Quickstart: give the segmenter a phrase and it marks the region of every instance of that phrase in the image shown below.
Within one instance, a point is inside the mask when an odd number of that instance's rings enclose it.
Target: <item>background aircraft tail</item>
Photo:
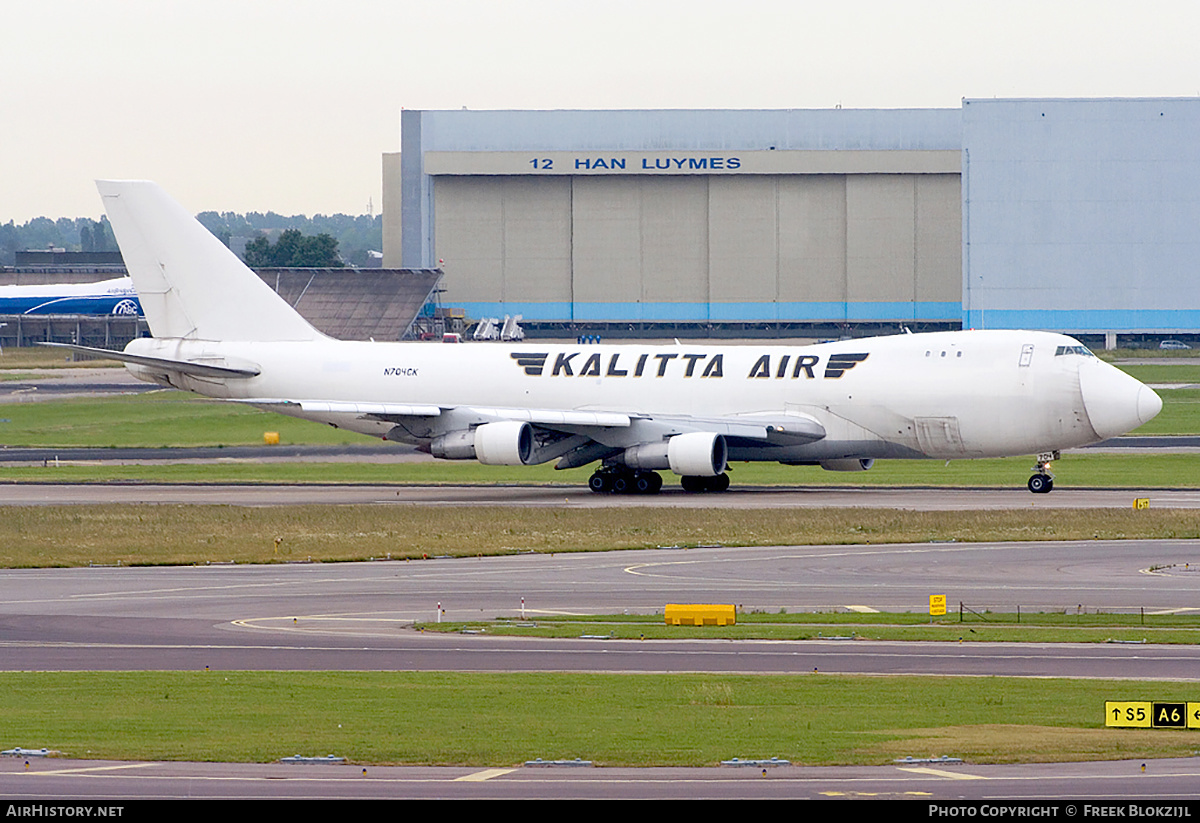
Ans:
[[[96,181],[103,203],[153,336],[163,338],[247,341],[298,341],[319,339],[323,336],[306,321],[176,201],[150,181]]]

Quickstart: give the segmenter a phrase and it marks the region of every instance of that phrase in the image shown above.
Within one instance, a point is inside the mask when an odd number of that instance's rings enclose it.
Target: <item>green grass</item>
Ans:
[[[856,613],[738,614],[736,626],[668,626],[661,615],[622,615],[556,617],[540,615],[534,620],[497,619],[467,622],[418,624],[422,630],[446,633],[477,632],[495,635],[560,638],[606,636],[621,640],[662,639],[713,639],[799,641],[832,638],[890,641],[1084,643],[1126,642],[1193,645],[1200,642],[1200,614],[1186,615],[1131,614],[997,613],[977,614],[965,611],[961,623],[956,608],[951,616],[932,618],[928,614],[905,613],[860,614]]]
[[[130,504],[119,505],[17,506],[0,508],[0,567],[47,567],[98,564],[157,565],[217,562],[264,563],[304,560],[333,562],[389,557],[504,555],[522,552],[563,552],[707,545],[746,546],[1103,539],[1200,539],[1200,509],[1103,510],[1037,509],[927,512],[884,509],[699,509],[671,507],[593,508],[438,506],[434,518],[429,507],[383,505],[238,507]]]
[[[1163,400],[1163,410],[1154,419],[1130,433],[1137,435],[1189,435],[1200,434],[1200,389],[1165,389],[1157,393]]]
[[[118,361],[94,359],[50,347],[34,346],[32,347],[6,347],[0,354],[0,371],[16,369],[99,368],[108,368],[122,366]]]
[[[265,431],[279,432],[282,444],[325,444],[370,443],[370,438],[309,421],[301,420],[236,404],[209,400],[184,392],[163,390],[125,397],[4,404],[0,411],[0,444],[17,447],[42,446],[71,447],[155,447],[245,445],[262,445]]]
[[[150,463],[133,466],[104,461],[25,466],[0,466],[0,482],[94,482],[125,481],[179,483],[301,483],[559,485],[571,493],[583,491],[593,467],[558,472],[550,465],[522,467],[484,466],[473,461],[430,461],[391,463],[262,462],[247,460],[194,464]],[[749,486],[805,487],[886,487],[913,486],[971,488],[1023,488],[1034,464],[1031,457],[952,461],[879,461],[871,471],[850,473],[828,472],[816,467],[791,467],[767,463],[731,464],[731,479],[734,488]],[[1053,464],[1057,488],[1122,488],[1130,490],[1130,500],[1153,489],[1200,487],[1200,454],[1106,454],[1071,453]],[[665,476],[665,485],[674,486],[677,478]]]
[[[1105,699],[1181,701],[1195,698],[1195,684],[992,678],[910,678],[819,675],[745,676],[718,675],[502,674],[373,672],[212,672],[0,673],[0,737],[12,746],[51,748],[76,758],[262,762],[296,754],[345,756],[352,762],[508,766],[532,759],[583,759],[609,766],[712,766],[726,759],[779,757],[801,764],[884,764],[897,757],[960,756],[971,762],[1025,762],[1189,756],[1198,744],[1195,733],[1104,729]]]
[[[1117,364],[1118,368],[1145,383],[1200,383],[1200,364],[1177,364],[1163,363],[1145,365]]]
[[[1134,359],[1153,359],[1168,362],[1177,359],[1185,359],[1195,357],[1200,357],[1200,350],[1194,349],[1184,350],[1155,348],[1121,348],[1109,351],[1101,349],[1093,351],[1099,358],[1109,362],[1118,363],[1122,361]]]

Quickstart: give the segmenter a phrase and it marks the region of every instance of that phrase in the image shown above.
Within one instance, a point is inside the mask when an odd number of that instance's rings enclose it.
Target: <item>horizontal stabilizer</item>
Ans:
[[[172,372],[210,378],[251,378],[259,375],[262,371],[256,366],[240,368],[132,354],[126,352],[62,343],[42,342],[38,345],[68,350],[92,356],[166,370]]]

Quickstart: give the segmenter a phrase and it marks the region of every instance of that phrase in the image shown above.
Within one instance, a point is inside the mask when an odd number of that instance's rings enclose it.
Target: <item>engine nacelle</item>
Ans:
[[[478,426],[475,430],[475,444],[476,459],[483,464],[492,465],[521,465],[528,464],[533,451],[533,437],[532,428],[529,423],[516,421],[502,421]]]
[[[433,439],[429,445],[432,456],[444,459],[475,459],[486,465],[524,465],[529,463],[533,450],[533,432],[529,423],[517,421],[503,421],[480,425],[473,430],[451,432]]]
[[[820,466],[824,469],[830,471],[865,471],[870,469],[875,462],[873,458],[844,458],[832,460],[821,461]]]
[[[670,468],[668,453],[669,445],[668,440],[663,442],[643,444],[625,449],[621,460],[627,467],[638,470],[646,470],[650,471]]]
[[[696,432],[676,435],[667,442],[667,457],[670,470],[678,475],[711,477],[722,474],[725,470],[727,462],[727,447],[725,439],[721,434],[705,432]]]
[[[430,441],[430,452],[435,458],[455,460],[475,459],[475,432],[471,430],[452,431],[434,438]]]

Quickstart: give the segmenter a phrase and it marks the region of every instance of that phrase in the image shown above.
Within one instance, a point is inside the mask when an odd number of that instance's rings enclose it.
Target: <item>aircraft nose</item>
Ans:
[[[1138,414],[1142,423],[1147,422],[1159,414],[1163,406],[1163,402],[1160,396],[1151,389],[1143,384],[1139,392],[1138,399]]]
[[[1080,387],[1086,412],[1093,428],[1101,438],[1115,437],[1138,427],[1155,417],[1162,410],[1162,400],[1153,390],[1116,368],[1100,361],[1095,361],[1080,369]]]

